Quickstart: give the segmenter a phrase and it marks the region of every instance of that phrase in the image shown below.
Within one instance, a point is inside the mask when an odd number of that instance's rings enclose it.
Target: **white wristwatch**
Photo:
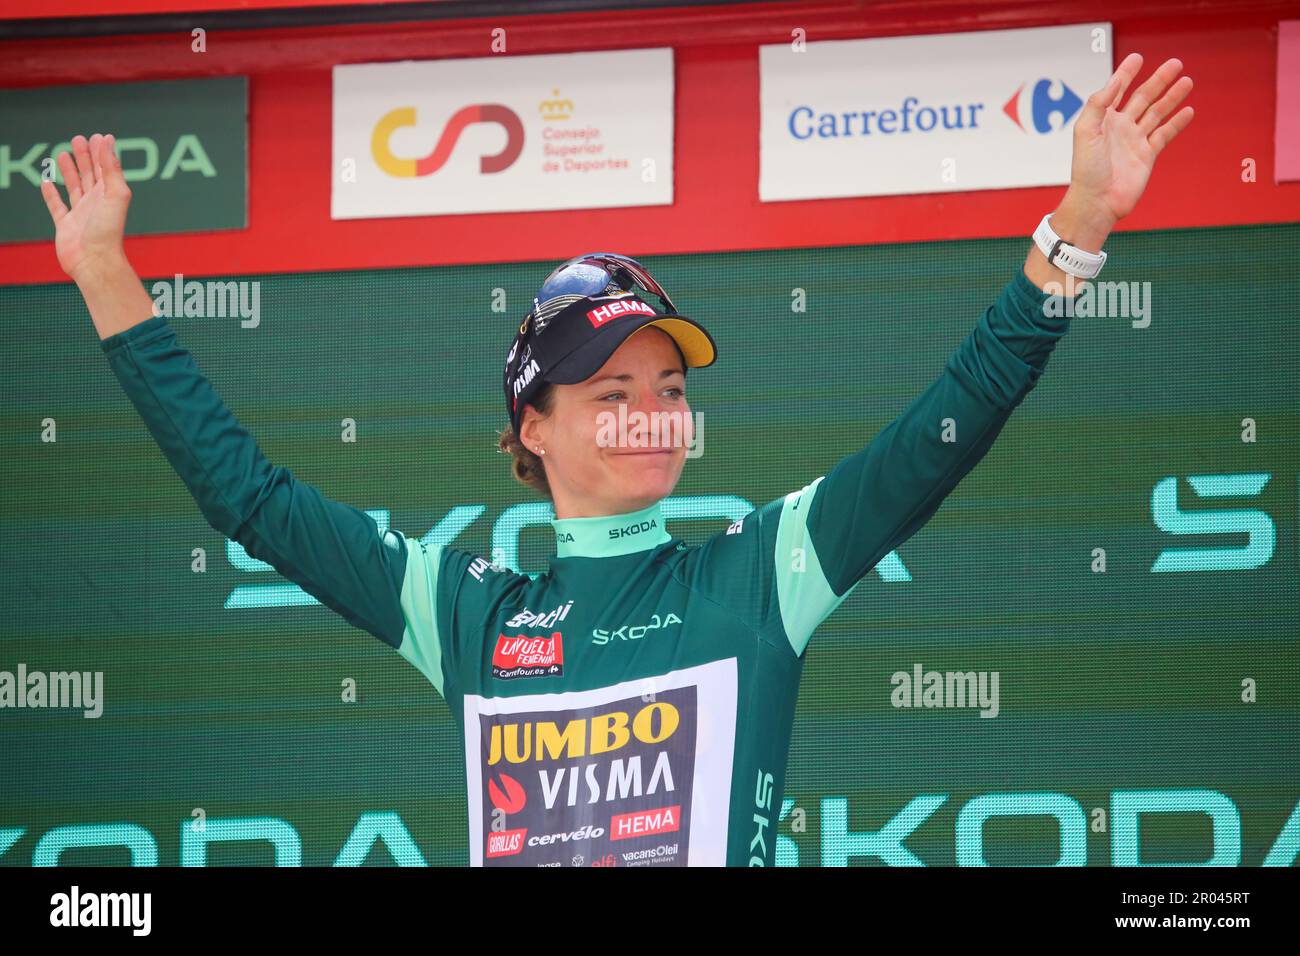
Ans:
[[[1100,271],[1108,255],[1104,250],[1097,253],[1090,253],[1066,242],[1054,231],[1049,221],[1052,213],[1045,215],[1034,232],[1033,237],[1036,244],[1050,263],[1065,272],[1079,278],[1087,279],[1095,277]]]

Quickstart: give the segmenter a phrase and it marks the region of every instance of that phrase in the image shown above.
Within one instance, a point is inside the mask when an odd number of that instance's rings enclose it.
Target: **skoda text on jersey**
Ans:
[[[793,719],[805,649],[814,632],[877,563],[925,524],[947,495],[982,457],[1040,376],[1069,319],[1043,313],[1047,297],[1019,269],[924,392],[865,446],[804,486],[770,501],[696,547],[668,535],[659,503],[637,513],[554,521],[557,551],[537,578],[496,567],[474,553],[381,530],[365,511],[333,501],[264,458],[159,315],[101,342],[112,370],[211,525],[355,625],[385,641],[424,675],[446,702],[460,732],[467,785],[470,863],[477,865],[772,865]],[[946,419],[959,423],[956,440],[943,440]]]

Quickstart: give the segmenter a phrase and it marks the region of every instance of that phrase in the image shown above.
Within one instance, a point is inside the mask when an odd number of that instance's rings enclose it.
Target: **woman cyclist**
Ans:
[[[363,511],[328,499],[266,459],[219,398],[148,297],[124,255],[123,232],[130,195],[110,136],[77,137],[58,163],[69,193],[69,209],[51,182],[41,187],[55,225],[58,262],[81,290],[113,372],[211,525],[354,624],[383,640],[421,671],[445,699],[462,735],[473,865],[769,865],[775,863],[788,745],[806,644],[815,630],[878,561],[913,535],[991,446],[1011,413],[1035,385],[1069,320],[1045,304],[1100,268],[1106,236],[1142,195],[1157,155],[1192,119],[1190,107],[1173,113],[1191,89],[1177,59],[1168,60],[1119,107],[1142,62],[1133,53],[1087,102],[1074,127],[1071,183],[1059,207],[1041,222],[1025,261],[931,385],[871,442],[801,488],[756,509],[697,547],[669,535],[662,503],[676,485],[690,442],[685,373],[715,361],[714,342],[637,262],[610,252],[578,256],[549,275],[508,351],[503,379],[508,423],[500,438],[518,478],[551,497],[557,548],[546,572],[532,578],[456,548],[381,530]],[[687,424],[680,441],[659,443],[643,423],[668,415]],[[618,406],[634,428],[609,438],[609,415]]]

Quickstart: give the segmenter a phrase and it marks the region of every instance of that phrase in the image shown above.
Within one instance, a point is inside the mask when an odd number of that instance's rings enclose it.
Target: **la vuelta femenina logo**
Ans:
[[[536,677],[563,676],[563,664],[562,633],[556,630],[549,637],[521,635],[511,636],[500,633],[493,653],[492,666],[493,676],[499,679],[512,679],[522,677]]]

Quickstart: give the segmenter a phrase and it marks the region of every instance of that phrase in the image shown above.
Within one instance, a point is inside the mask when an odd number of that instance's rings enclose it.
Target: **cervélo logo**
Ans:
[[[523,677],[563,676],[562,634],[558,630],[549,637],[519,635],[511,636],[500,634],[492,658],[493,677],[505,680]]]

